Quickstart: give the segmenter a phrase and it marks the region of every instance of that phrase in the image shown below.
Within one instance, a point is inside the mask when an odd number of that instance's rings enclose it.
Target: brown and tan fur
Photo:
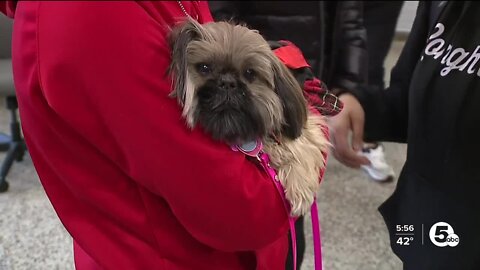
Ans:
[[[265,151],[268,153],[273,167],[277,169],[278,175],[285,189],[286,197],[291,204],[291,210],[293,215],[303,215],[309,210],[314,200],[314,196],[318,190],[319,186],[319,172],[325,168],[325,161],[323,153],[327,153],[329,143],[324,134],[319,127],[324,124],[324,120],[318,115],[309,114],[307,122],[301,136],[294,140],[285,140],[278,144],[274,141],[270,139],[265,139]]]
[[[319,187],[319,173],[325,167],[324,152],[328,151],[328,142],[321,128],[324,123],[323,117],[309,112],[302,90],[289,70],[282,64],[271,50],[268,44],[259,33],[244,26],[221,22],[201,25],[191,19],[173,29],[170,39],[172,50],[172,63],[170,70],[174,79],[174,90],[171,95],[176,97],[183,108],[183,114],[189,127],[192,128],[199,124],[216,139],[232,144],[245,142],[259,138],[263,140],[265,151],[269,154],[272,166],[276,169],[286,192],[286,196],[292,207],[292,215],[303,215],[309,210]],[[248,75],[255,71],[253,79]],[[207,68],[200,63],[208,63]]]

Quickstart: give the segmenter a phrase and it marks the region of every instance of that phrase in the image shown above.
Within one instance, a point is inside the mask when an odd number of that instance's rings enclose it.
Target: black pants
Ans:
[[[303,260],[306,247],[305,242],[304,222],[304,218],[303,216],[296,220],[295,226],[297,242],[297,270],[300,269]],[[292,247],[290,239],[290,234],[289,237],[289,246],[290,246],[287,258],[286,266],[286,270],[293,270],[293,264]]]
[[[384,67],[384,62],[392,43],[395,33],[398,18],[403,5],[403,1],[364,1],[364,22],[367,33],[367,45],[369,66],[368,73],[369,71],[368,84],[379,89],[384,89],[384,76],[385,72]]]

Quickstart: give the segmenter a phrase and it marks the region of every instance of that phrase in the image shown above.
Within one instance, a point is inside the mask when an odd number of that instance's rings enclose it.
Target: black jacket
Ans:
[[[480,4],[468,1],[451,1],[441,4],[437,2],[420,2],[416,17],[410,34],[397,63],[392,71],[390,87],[384,91],[361,89],[353,92],[361,102],[366,114],[366,137],[373,141],[408,142],[407,158],[394,193],[380,208],[390,232],[392,249],[405,263],[405,269],[456,269],[469,270],[480,269],[480,233],[480,200],[478,196],[480,188],[480,62],[480,15]],[[404,231],[398,231],[397,225],[414,225],[413,243],[406,247],[397,240]],[[459,235],[460,243],[454,247],[438,247],[432,239],[445,243],[451,233]],[[436,222],[447,222],[451,227],[450,231],[447,226],[435,227]]]
[[[367,69],[366,33],[363,23],[363,14],[362,1],[341,1],[337,2],[321,1],[210,1],[210,8],[215,20],[228,20],[232,19],[236,22],[246,23],[250,28],[257,29],[268,40],[288,40],[296,44],[303,52],[307,60],[312,67],[316,75],[326,83],[331,88],[356,89],[368,79]]]

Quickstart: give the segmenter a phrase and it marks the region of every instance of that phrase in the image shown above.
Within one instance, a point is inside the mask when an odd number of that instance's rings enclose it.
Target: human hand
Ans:
[[[329,118],[328,122],[331,133],[331,140],[334,147],[332,152],[336,159],[348,167],[357,168],[361,166],[370,164],[369,160],[365,157],[358,154],[358,151],[362,149],[365,117],[364,111],[357,99],[352,95],[348,93],[344,93],[339,98],[343,103],[344,106],[342,111],[336,116]],[[351,145],[348,139],[350,131],[352,132],[352,140]]]

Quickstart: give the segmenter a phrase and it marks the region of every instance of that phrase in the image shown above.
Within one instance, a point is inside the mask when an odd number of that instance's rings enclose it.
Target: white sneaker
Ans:
[[[395,176],[393,169],[385,160],[384,149],[381,144],[377,144],[372,147],[365,146],[358,154],[365,156],[370,161],[371,165],[365,165],[361,166],[364,171],[374,180],[380,182],[392,181]]]

